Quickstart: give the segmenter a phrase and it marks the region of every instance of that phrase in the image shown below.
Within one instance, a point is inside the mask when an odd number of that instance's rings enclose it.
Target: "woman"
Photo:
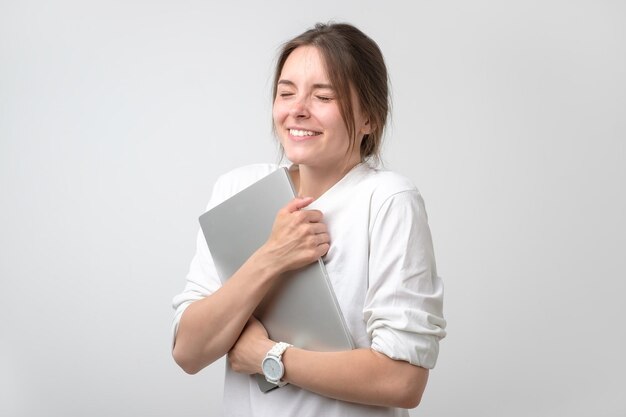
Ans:
[[[224,416],[408,416],[406,409],[418,406],[431,368],[436,364],[439,339],[445,336],[445,321],[442,316],[442,284],[437,275],[429,229],[421,197],[412,182],[394,173],[375,168],[388,110],[388,81],[383,56],[375,43],[355,27],[345,24],[318,25],[285,44],[278,61],[274,83],[273,123],[285,156],[291,163],[289,171],[299,196],[279,211],[269,238],[222,287],[203,238],[199,233],[197,253],[191,265],[184,292],[173,300],[176,309],[174,359],[186,372],[194,374],[227,353],[229,359],[225,379]],[[335,292],[357,349],[340,352],[315,352],[286,346],[268,338],[267,331],[251,314],[273,284],[280,285],[281,274],[316,261],[322,255]],[[256,165],[237,169],[221,177],[215,185],[210,208],[279,167],[274,165]],[[288,384],[264,395],[257,387],[253,374],[264,374],[260,364],[272,348],[281,359],[285,370],[279,382]]]

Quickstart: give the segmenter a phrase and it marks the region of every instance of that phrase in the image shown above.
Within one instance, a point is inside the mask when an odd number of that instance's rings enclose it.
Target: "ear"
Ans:
[[[373,129],[373,127],[371,123],[369,118],[366,118],[363,123],[362,123],[360,128],[359,131],[361,135],[366,135],[371,133]]]

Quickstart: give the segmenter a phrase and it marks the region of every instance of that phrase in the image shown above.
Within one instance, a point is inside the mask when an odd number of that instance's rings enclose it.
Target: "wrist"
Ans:
[[[269,352],[276,343],[276,342],[266,338],[258,344],[257,355],[258,360],[255,362],[258,364],[257,373],[263,375],[264,375],[262,364],[263,361],[268,352]]]
[[[287,384],[283,377],[285,373],[285,368],[282,359],[283,354],[288,348],[292,346],[291,344],[283,342],[275,343],[265,356],[261,364],[262,370],[267,382],[275,385],[281,387]]]
[[[283,265],[279,257],[272,255],[271,250],[266,245],[262,245],[252,256],[256,265],[256,269],[262,274],[262,276],[268,279],[272,279],[279,276],[285,272]]]

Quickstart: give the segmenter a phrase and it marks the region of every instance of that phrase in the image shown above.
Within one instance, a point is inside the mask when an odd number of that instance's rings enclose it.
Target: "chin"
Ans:
[[[285,152],[284,154],[286,159],[292,163],[298,165],[309,165],[308,161],[309,162],[311,162],[311,159],[303,156],[301,155]]]
[[[283,145],[283,149],[284,155],[286,159],[295,164],[302,164],[306,165],[308,160],[310,162],[315,159],[315,155],[311,155],[311,152],[308,152],[301,149],[295,149],[292,147]]]

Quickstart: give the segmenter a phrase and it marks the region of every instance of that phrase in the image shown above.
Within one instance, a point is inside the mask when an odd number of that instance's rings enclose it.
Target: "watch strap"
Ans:
[[[291,347],[292,345],[288,343],[284,342],[278,342],[268,351],[267,355],[276,357],[280,359],[287,348]]]

